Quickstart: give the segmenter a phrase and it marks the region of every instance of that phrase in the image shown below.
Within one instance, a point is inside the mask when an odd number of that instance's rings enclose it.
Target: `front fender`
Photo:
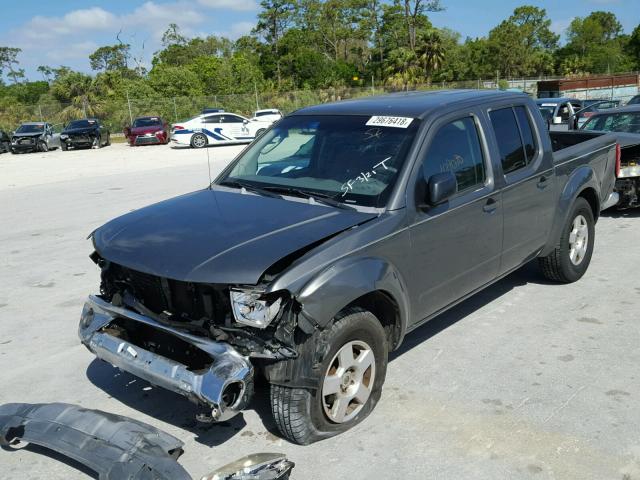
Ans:
[[[390,263],[382,258],[370,257],[362,258],[346,258],[334,264],[311,279],[300,291],[296,298],[301,305],[301,314],[314,325],[322,328],[326,327],[341,310],[355,300],[371,292],[381,291],[389,295],[396,303],[399,310],[401,325],[401,337],[406,330],[407,320],[410,314],[407,288],[403,278],[395,267]]]
[[[540,256],[545,256],[549,254],[554,250],[561,235],[563,226],[565,225],[572,206],[579,195],[586,190],[590,188],[594,190],[596,199],[599,202],[600,195],[599,188],[595,174],[592,168],[587,165],[582,165],[574,170],[570,175],[568,180],[559,196],[556,208],[556,213],[547,243]],[[599,204],[597,210],[599,212]]]

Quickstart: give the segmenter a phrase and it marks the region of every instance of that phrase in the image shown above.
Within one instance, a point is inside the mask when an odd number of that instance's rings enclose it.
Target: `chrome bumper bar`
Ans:
[[[154,384],[185,396],[196,403],[203,404],[211,408],[211,420],[216,421],[226,421],[245,408],[249,400],[249,393],[253,391],[253,367],[247,358],[242,356],[230,345],[179,331],[165,325],[147,316],[141,315],[126,308],[115,306],[96,296],[91,295],[87,300],[82,312],[78,333],[83,344],[99,358],[106,361],[119,368]],[[101,330],[117,318],[124,318],[150,326],[170,334],[200,349],[211,357],[213,364],[205,371],[192,371],[185,365],[142,348]]]

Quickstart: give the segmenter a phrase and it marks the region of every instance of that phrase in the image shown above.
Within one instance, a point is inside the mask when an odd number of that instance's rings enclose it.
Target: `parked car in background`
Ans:
[[[620,100],[602,100],[585,100],[583,103],[583,108],[575,112],[573,116],[573,121],[570,129],[579,129],[584,123],[589,118],[599,111],[607,110],[619,107],[620,105]]]
[[[563,97],[558,98],[540,98],[536,100],[536,104],[543,114],[543,117],[548,117],[551,119],[550,124],[550,130],[555,131],[564,131],[573,129],[572,122],[573,115],[579,110],[583,108],[583,104],[581,100]]]
[[[201,148],[213,144],[249,143],[272,125],[270,122],[250,120],[238,114],[223,112],[222,113],[204,114],[172,126],[171,140],[177,144],[188,145],[194,148]]]
[[[11,153],[22,153],[39,151],[43,152],[60,147],[60,135],[54,132],[53,126],[46,122],[27,122],[20,125],[15,131],[11,139]]]
[[[10,152],[11,143],[11,140],[9,136],[5,131],[1,130],[0,131],[0,153]]]
[[[169,141],[169,130],[167,122],[160,117],[156,116],[149,116],[136,118],[131,126],[125,126],[124,133],[130,146],[157,144],[167,144]]]
[[[253,116],[250,120],[256,121],[260,121],[274,123],[279,120],[283,118],[283,114],[279,110],[275,109],[263,109],[255,111]]]
[[[582,130],[587,131],[591,130],[609,132],[618,132],[627,134],[618,136],[622,150],[621,155],[620,167],[617,176],[615,188],[620,197],[617,207],[621,209],[640,206],[640,104],[625,106],[612,111],[600,112],[594,115],[583,124]]]
[[[381,397],[389,353],[400,346],[406,334],[537,257],[544,277],[561,284],[579,280],[589,268],[595,240],[595,225],[602,207],[612,200],[617,158],[616,134],[578,131],[549,133],[535,105],[528,95],[493,91],[445,91],[409,92],[306,107],[284,118],[250,145],[207,188],[130,212],[92,231],[93,260],[101,270],[100,295],[90,295],[83,309],[78,331],[82,343],[99,358],[156,385],[181,394],[202,406],[201,421],[226,421],[249,405],[256,385],[269,387],[272,413],[282,435],[294,443],[307,444],[347,431],[370,414]],[[256,376],[267,380],[254,385]]]
[[[76,149],[79,148],[99,148],[110,145],[110,132],[108,128],[103,125],[98,119],[92,118],[75,120],[68,123],[60,134],[61,149],[66,151],[70,148]]]
[[[640,95],[635,95],[628,101],[626,105],[635,105],[640,104]]]

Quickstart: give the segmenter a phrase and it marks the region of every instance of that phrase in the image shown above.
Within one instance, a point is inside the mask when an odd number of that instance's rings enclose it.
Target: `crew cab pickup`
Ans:
[[[429,93],[411,92],[308,107],[284,118],[252,143],[205,189],[128,213],[95,230],[91,235],[95,251],[90,258],[101,268],[100,294],[89,296],[80,318],[79,337],[96,356],[151,383],[178,392],[202,406],[201,420],[224,421],[249,405],[258,374],[269,384],[272,412],[281,434],[302,445],[340,433],[366,418],[380,398],[389,352],[398,348],[407,333],[537,257],[543,276],[558,282],[574,282],[583,276],[590,262],[595,240],[595,224],[603,207],[612,200],[618,149],[615,134],[588,132],[548,132],[535,103],[523,94],[488,91],[442,91]]]

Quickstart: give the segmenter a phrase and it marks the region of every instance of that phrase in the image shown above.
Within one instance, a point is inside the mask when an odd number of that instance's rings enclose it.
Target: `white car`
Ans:
[[[253,121],[261,121],[268,122],[271,124],[276,122],[283,118],[283,114],[279,110],[275,109],[261,109],[263,110],[258,110],[254,112],[254,116],[252,118]]]
[[[249,143],[257,136],[270,127],[271,123],[267,122],[250,120],[240,115],[225,112],[200,114],[189,120],[172,125],[171,136],[171,141],[177,144],[188,145],[194,148],[202,148],[208,145],[217,144]]]

